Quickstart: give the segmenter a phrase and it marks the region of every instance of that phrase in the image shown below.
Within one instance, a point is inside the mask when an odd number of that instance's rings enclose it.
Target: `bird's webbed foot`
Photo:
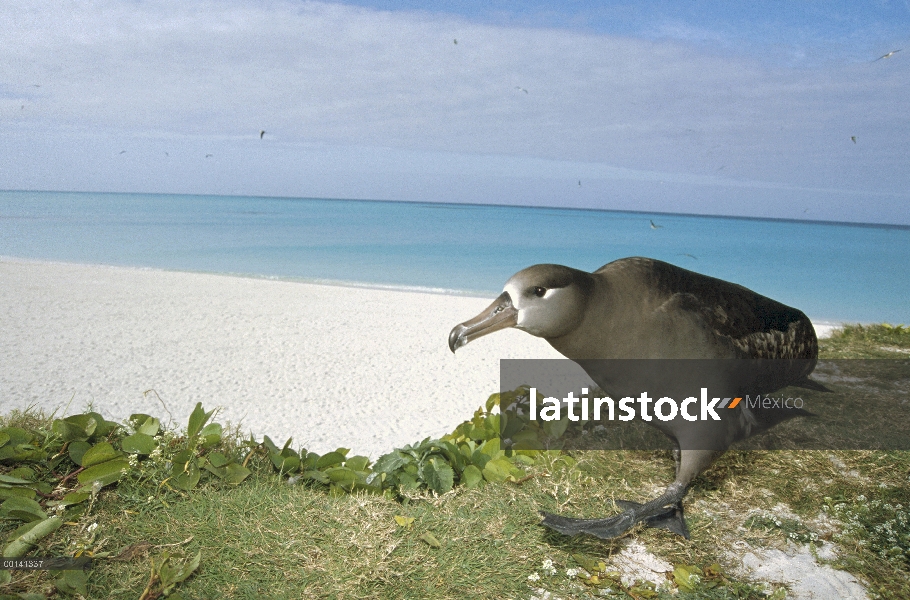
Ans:
[[[617,499],[616,504],[622,508],[623,512],[616,516],[600,519],[581,519],[562,516],[540,511],[544,518],[540,524],[565,535],[573,536],[583,533],[589,534],[602,539],[611,539],[619,537],[634,526],[637,522],[641,522],[648,526],[667,530],[689,539],[689,531],[685,521],[681,502],[677,502],[674,506],[663,508],[655,514],[642,514],[645,505],[634,502]]]
[[[543,511],[539,511],[544,518],[541,524],[565,535],[573,536],[585,533],[596,536],[601,539],[610,539],[618,537],[630,529],[635,523],[634,516],[628,511],[612,517],[600,519],[581,519],[561,516]]]
[[[691,537],[684,516],[682,501],[673,506],[667,507],[661,512],[654,515],[643,518],[642,521],[646,526],[660,529],[664,529],[688,539]],[[616,500],[616,504],[626,511],[633,511],[642,509],[644,505],[635,502],[622,500]]]

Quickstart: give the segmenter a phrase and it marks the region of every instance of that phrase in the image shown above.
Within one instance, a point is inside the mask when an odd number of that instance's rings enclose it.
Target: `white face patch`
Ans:
[[[558,317],[558,302],[555,297],[564,290],[556,288],[548,288],[543,296],[529,295],[527,287],[520,287],[516,284],[510,282],[504,288],[512,300],[513,307],[518,311],[516,327],[537,335],[546,330],[554,316]]]
[[[525,270],[515,275],[504,286],[503,291],[508,294],[517,313],[515,327],[538,337],[555,337],[564,334],[575,326],[583,313],[584,297],[580,289],[567,278],[555,277],[550,273],[532,273]],[[536,268],[547,271],[566,267],[542,265],[530,268]],[[542,282],[551,282],[566,280],[562,287],[550,287]],[[536,294],[545,289],[541,295]]]
[[[504,292],[508,293],[512,301],[513,307],[519,310],[521,309],[521,305],[520,307],[522,297],[521,290],[516,284],[508,281],[503,290]]]

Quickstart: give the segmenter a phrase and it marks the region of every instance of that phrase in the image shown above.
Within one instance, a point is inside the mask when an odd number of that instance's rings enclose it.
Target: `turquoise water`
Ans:
[[[241,197],[37,192],[0,192],[0,256],[156,268],[491,294],[498,293],[511,273],[534,263],[551,262],[591,271],[610,261],[627,256],[647,256],[735,282],[800,309],[816,320],[910,323],[910,227],[877,226],[583,210],[416,203]]]

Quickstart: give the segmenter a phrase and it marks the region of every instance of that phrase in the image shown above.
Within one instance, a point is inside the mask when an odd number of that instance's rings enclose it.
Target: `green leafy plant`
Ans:
[[[305,450],[297,451],[292,448],[290,439],[280,448],[265,435],[261,447],[278,474],[289,476],[291,482],[304,481],[329,486],[330,492],[338,494],[356,490],[403,495],[423,489],[442,495],[457,486],[478,487],[487,482],[519,481],[526,476],[525,468],[533,464],[545,452],[536,450],[519,451],[501,447],[500,430],[500,414],[496,412],[500,402],[500,394],[493,394],[484,407],[477,410],[472,419],[461,424],[453,432],[440,439],[427,438],[416,444],[408,445],[381,456],[371,465],[369,459],[363,456],[347,457],[349,449],[341,448],[321,456]]]
[[[188,557],[181,551],[164,551],[158,558],[152,558],[152,566],[149,581],[138,600],[155,600],[165,596],[176,597],[171,595],[177,585],[185,580],[199,567],[201,560],[201,552],[197,552],[194,556]]]
[[[205,412],[201,403],[197,404],[189,418],[187,429],[185,447],[172,457],[171,476],[166,481],[178,489],[188,491],[194,488],[199,483],[204,470],[227,483],[238,484],[252,473],[246,467],[228,458],[223,453],[213,452],[207,456],[202,453],[221,443],[223,430],[221,424],[208,422],[216,411]]]

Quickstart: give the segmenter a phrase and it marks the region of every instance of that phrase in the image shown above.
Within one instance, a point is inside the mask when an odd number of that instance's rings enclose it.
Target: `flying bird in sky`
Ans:
[[[888,52],[888,53],[881,56],[873,61],[871,62],[876,62],[879,60],[889,58],[891,57],[898,52],[902,51],[902,49],[899,49]]]
[[[851,139],[854,144],[858,143],[857,142],[857,137],[855,136],[851,136]]]
[[[653,220],[650,220],[650,228],[652,229],[656,229],[663,228],[663,226],[655,224]]]
[[[261,130],[259,136],[260,134],[260,139],[264,139],[263,138],[266,132],[264,131],[266,130]]]
[[[515,86],[515,89],[522,91],[527,94],[528,94],[528,90],[525,89],[519,86]]]

